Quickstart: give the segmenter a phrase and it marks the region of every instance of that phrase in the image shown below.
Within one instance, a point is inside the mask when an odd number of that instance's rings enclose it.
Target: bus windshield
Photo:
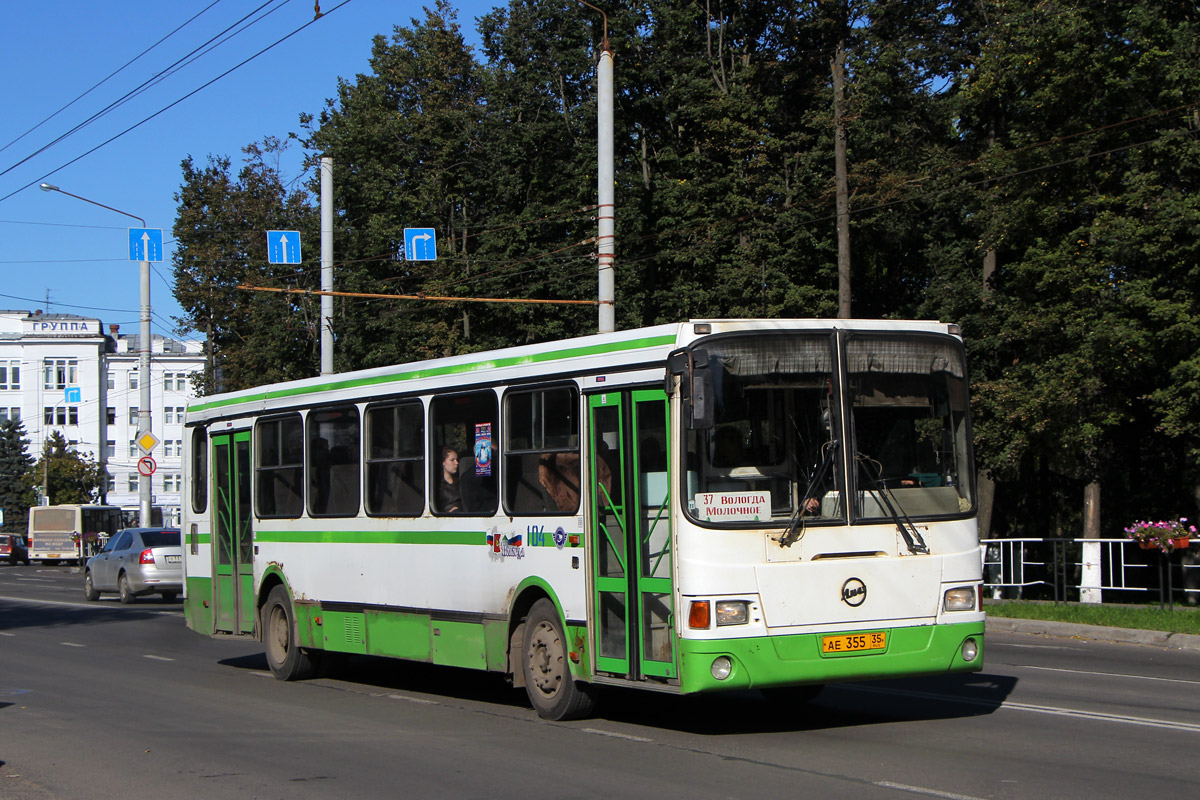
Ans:
[[[743,526],[788,524],[800,514],[811,524],[832,524],[892,517],[890,507],[910,517],[950,516],[969,512],[972,507],[966,376],[961,345],[949,336],[864,334],[838,336],[832,332],[720,337],[705,341],[713,383],[714,424],[710,429],[687,431],[686,500],[689,515],[706,524]],[[856,467],[845,475],[847,447]],[[844,358],[835,358],[840,340],[844,346]]]

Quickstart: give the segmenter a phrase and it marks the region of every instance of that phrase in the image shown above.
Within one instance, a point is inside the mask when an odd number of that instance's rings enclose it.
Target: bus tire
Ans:
[[[100,594],[95,588],[90,570],[85,573],[84,591],[85,599],[89,601],[95,601],[99,599]]]
[[[125,604],[131,604],[135,602],[136,598],[129,585],[126,573],[122,572],[118,578],[118,594],[120,603]]]
[[[314,675],[317,663],[311,653],[297,645],[295,620],[288,592],[283,585],[278,585],[271,590],[261,612],[261,626],[266,658],[274,678],[283,681],[306,680]]]
[[[531,704],[540,717],[549,720],[565,720],[582,718],[590,714],[596,704],[590,687],[576,682],[572,677],[568,660],[568,643],[554,605],[544,597],[533,604],[525,624],[525,638],[521,661],[525,679],[525,688]]]

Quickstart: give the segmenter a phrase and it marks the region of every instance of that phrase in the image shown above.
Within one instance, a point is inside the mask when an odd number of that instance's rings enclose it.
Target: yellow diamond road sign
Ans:
[[[154,449],[161,440],[150,431],[146,431],[139,434],[136,442],[141,451],[147,454],[151,454]]]

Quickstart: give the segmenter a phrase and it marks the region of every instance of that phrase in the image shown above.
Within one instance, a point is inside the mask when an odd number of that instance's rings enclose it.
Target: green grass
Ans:
[[[1124,628],[1151,630],[1200,635],[1200,608],[1176,605],[1174,610],[1143,607],[1070,603],[1058,604],[1043,602],[1015,601],[999,601],[985,604],[985,610],[988,615],[998,617],[1045,620]]]

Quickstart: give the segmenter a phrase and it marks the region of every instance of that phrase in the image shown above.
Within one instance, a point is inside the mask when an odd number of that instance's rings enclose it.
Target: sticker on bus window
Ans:
[[[702,521],[765,521],[771,518],[771,502],[769,492],[716,492],[714,493],[696,493],[694,500],[697,515]]]
[[[492,423],[477,423],[476,427],[474,448],[475,462],[475,475],[490,476],[492,472]]]

